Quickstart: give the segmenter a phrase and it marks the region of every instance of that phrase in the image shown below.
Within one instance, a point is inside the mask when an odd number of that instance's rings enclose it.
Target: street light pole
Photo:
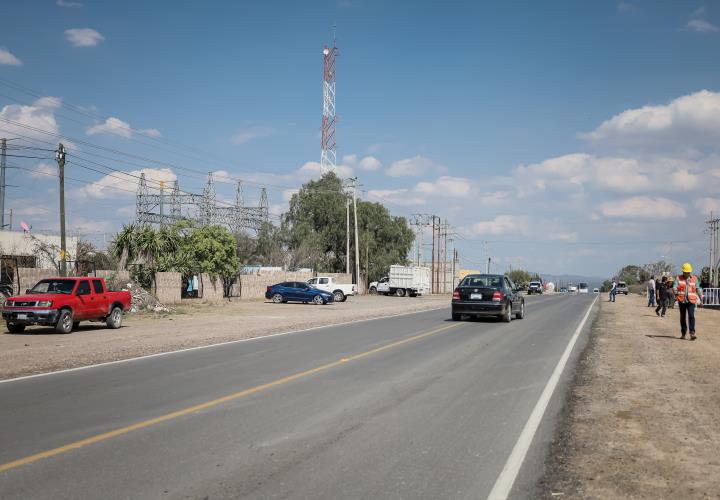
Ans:
[[[67,276],[66,249],[65,205],[64,192],[64,178],[65,156],[66,156],[65,149],[62,143],[59,143],[58,149],[56,152],[56,158],[59,170],[59,182],[60,204],[60,221],[61,243],[60,260],[61,267],[60,271],[62,276]]]

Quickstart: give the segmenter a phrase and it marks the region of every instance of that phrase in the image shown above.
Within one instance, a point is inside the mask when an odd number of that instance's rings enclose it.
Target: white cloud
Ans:
[[[677,98],[664,105],[648,106],[626,110],[605,121],[592,132],[579,134],[579,136],[597,146],[607,145],[619,147],[644,146],[652,146],[654,150],[672,148],[676,149],[681,148],[686,150],[693,147],[714,146],[720,138],[720,93],[704,90]]]
[[[695,202],[695,207],[704,215],[710,214],[712,212],[715,217],[720,213],[720,199],[706,197],[699,199]]]
[[[6,65],[10,65],[19,66],[23,64],[22,61],[9,51],[3,47],[0,47],[0,64]]]
[[[45,179],[58,175],[57,167],[46,163],[41,163],[31,168],[34,171],[29,172],[30,176],[34,178]]]
[[[63,7],[71,8],[76,7],[81,7],[84,5],[83,4],[79,2],[62,0],[57,0],[56,5]]]
[[[691,173],[686,169],[682,169],[672,173],[670,180],[670,184],[679,191],[690,191],[696,189],[700,184],[700,177]]]
[[[320,162],[310,161],[304,164],[298,171],[301,177],[305,179],[310,178],[315,178],[320,177],[321,169]],[[343,165],[338,165],[335,172],[338,177],[343,178],[352,176],[353,170],[351,167]]]
[[[388,202],[388,203],[403,206],[412,206],[425,204],[426,200],[423,198],[415,195],[407,189],[401,188],[403,189],[369,190],[367,193],[368,197],[372,199],[371,201]]]
[[[231,142],[238,145],[245,144],[255,139],[267,137],[273,134],[276,131],[270,127],[264,126],[254,126],[239,131],[232,135]]]
[[[71,29],[65,30],[66,39],[75,47],[90,47],[95,46],[106,39],[105,37],[94,29],[86,28],[80,29]]]
[[[366,156],[358,163],[358,168],[364,171],[376,171],[382,168],[382,163],[376,158],[372,156]]]
[[[389,177],[420,176],[433,172],[438,173],[446,172],[446,168],[436,164],[431,160],[417,154],[415,157],[403,159],[392,163],[385,172]]]
[[[88,127],[86,131],[87,135],[108,134],[130,139],[134,135],[135,131],[128,123],[115,117],[109,117],[102,123],[98,123],[90,127]],[[162,134],[156,129],[144,129],[137,131],[144,135],[151,137],[160,137]]]
[[[4,132],[10,136],[14,134],[45,140],[55,140],[55,137],[32,129],[38,129],[46,132],[50,134],[59,134],[59,128],[54,115],[54,110],[60,105],[61,99],[54,97],[44,97],[37,100],[31,105],[25,105],[13,104],[4,106],[0,112],[0,118]]]
[[[703,19],[691,19],[686,25],[686,29],[696,32],[701,33],[711,33],[720,31],[720,29],[716,26]]]
[[[289,202],[292,198],[293,195],[299,192],[299,189],[287,189],[283,191],[282,196],[282,197],[285,202]]]
[[[344,155],[342,158],[342,163],[349,166],[353,167],[356,166],[357,162],[358,162],[358,158],[356,154],[350,154],[348,155]]]
[[[470,233],[476,235],[480,235],[517,234],[527,234],[530,224],[530,219],[528,216],[514,215],[498,215],[492,219],[475,223],[470,227]]]
[[[151,191],[155,191],[159,190],[159,182],[164,181],[168,187],[178,178],[171,169],[167,168],[158,169],[146,168],[147,169],[137,170],[126,172],[114,172],[93,183],[78,189],[75,194],[82,196],[99,199],[104,198],[112,198],[134,196],[137,189],[140,175],[144,173],[148,187]]]
[[[624,200],[603,202],[600,206],[601,213],[606,217],[628,219],[651,219],[656,220],[685,218],[687,214],[685,208],[678,202],[665,198],[659,197],[653,198],[645,196],[636,196]]]
[[[426,194],[433,194],[441,196],[456,197],[463,197],[468,195],[471,190],[470,179],[450,176],[442,176],[433,182],[421,182],[416,185],[414,189],[416,192]]]

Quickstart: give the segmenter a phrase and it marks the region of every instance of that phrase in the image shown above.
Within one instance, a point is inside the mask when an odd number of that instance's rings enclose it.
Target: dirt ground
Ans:
[[[35,327],[29,328],[22,334],[0,334],[0,379],[75,367],[233,340],[256,337],[282,332],[449,306],[449,295],[408,298],[376,296],[350,297],[346,302],[320,306],[305,304],[274,304],[262,301],[239,301],[214,305],[200,304],[181,307],[176,314],[157,316],[152,314],[126,315],[123,328],[116,330],[106,329],[102,323],[84,323],[70,335],[56,334],[53,329]]]
[[[630,498],[669,499],[720,498],[720,346],[720,310],[699,309],[696,315],[698,341],[680,340],[678,309],[670,309],[665,318],[658,318],[641,295],[618,296],[615,303],[603,302],[586,350],[581,357],[574,386],[570,390],[568,402],[557,438],[552,447],[545,478],[541,483],[539,498],[584,498],[601,499]]]

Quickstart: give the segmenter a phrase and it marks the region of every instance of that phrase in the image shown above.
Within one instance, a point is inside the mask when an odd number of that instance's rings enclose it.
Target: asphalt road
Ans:
[[[313,330],[38,377],[0,383],[0,499],[159,498],[296,498],[323,499],[354,498],[425,499],[485,498],[490,492],[565,348],[595,297],[591,295],[527,297],[525,319],[506,324],[493,321],[450,322],[448,309]],[[562,398],[562,382],[544,417],[512,491],[512,498],[531,497]],[[571,357],[563,379],[567,379],[575,358]],[[582,348],[582,334],[574,353]]]

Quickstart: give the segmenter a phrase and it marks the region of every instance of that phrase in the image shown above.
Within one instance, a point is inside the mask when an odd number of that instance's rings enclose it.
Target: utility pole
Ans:
[[[6,137],[0,140],[0,230],[5,230],[5,202],[6,180],[6,165],[7,143]]]
[[[437,253],[436,260],[437,264],[436,269],[437,278],[436,281],[437,293],[441,293],[440,290],[440,271],[441,267],[440,263],[441,245],[441,226],[442,220],[438,215],[437,220]]]
[[[350,199],[346,195],[346,274],[350,274]]]
[[[64,190],[64,176],[65,158],[66,154],[63,144],[59,143],[58,149],[56,152],[56,159],[58,164],[59,172],[60,211],[60,221],[61,243],[61,249],[60,256],[61,262],[61,267],[60,271],[62,276],[67,276],[66,249],[65,207]]]
[[[360,278],[360,268],[359,245],[358,229],[357,216],[357,178],[353,178],[353,201],[354,223],[355,254],[355,270],[358,290],[359,292],[361,287]]]
[[[447,249],[448,223],[446,217],[444,227],[443,237],[443,274],[443,293],[447,293]]]
[[[436,289],[435,266],[435,217],[433,214],[432,219],[432,251],[431,256],[432,254],[431,267],[431,293],[436,293]]]
[[[452,258],[451,267],[451,289],[454,290],[455,288],[455,273],[456,255],[456,251],[454,243],[454,238],[450,238],[449,240],[451,244],[451,254]]]
[[[710,214],[710,220],[707,220],[710,243],[710,257],[709,276],[710,288],[717,288],[720,281],[720,218],[714,217],[712,211]]]

